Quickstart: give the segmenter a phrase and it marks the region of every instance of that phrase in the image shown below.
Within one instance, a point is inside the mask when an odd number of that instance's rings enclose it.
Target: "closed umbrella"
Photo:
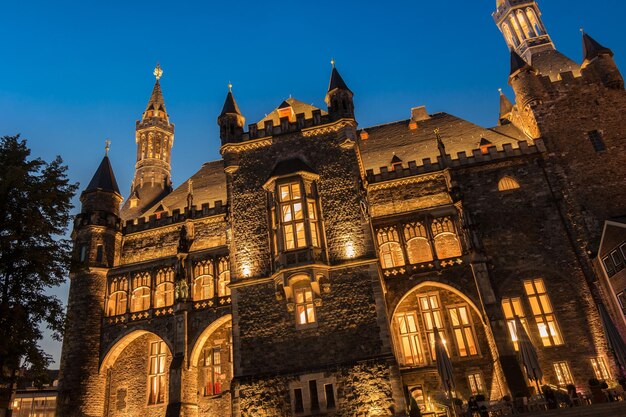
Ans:
[[[519,360],[526,370],[528,378],[535,381],[537,385],[538,394],[541,394],[539,384],[543,376],[535,348],[532,343],[524,327],[521,322],[520,318],[516,314],[515,319],[515,327],[519,352]]]
[[[600,303],[598,306],[603,326],[609,347],[611,349],[616,360],[622,369],[626,369],[626,345],[623,339],[619,333],[608,313],[604,305]]]
[[[438,373],[445,391],[451,394],[455,387],[453,376],[452,364],[446,350],[442,339],[437,328],[435,326],[434,331],[436,364]]]

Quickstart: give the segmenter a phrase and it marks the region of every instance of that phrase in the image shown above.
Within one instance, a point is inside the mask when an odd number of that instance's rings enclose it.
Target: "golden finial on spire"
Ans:
[[[153,74],[158,82],[161,77],[162,77],[163,71],[158,62],[153,72]]]
[[[228,83],[228,86],[229,92],[232,92],[232,88],[233,86],[230,80]]]
[[[333,68],[335,68],[335,62],[334,57],[333,59],[332,57],[330,62]]]
[[[106,139],[105,142],[105,156],[108,156],[108,151],[109,153],[111,141],[108,139]]]

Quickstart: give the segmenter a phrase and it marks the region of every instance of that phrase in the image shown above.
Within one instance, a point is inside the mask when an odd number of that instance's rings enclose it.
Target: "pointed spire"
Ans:
[[[531,69],[534,73],[536,70],[521,57],[515,50],[511,50],[511,65],[510,76],[513,76],[519,72],[526,69]]]
[[[89,184],[83,192],[89,192],[98,190],[120,194],[120,192],[115,177],[108,155],[105,155],[100,164]]]
[[[583,57],[585,61],[590,61],[602,54],[607,54],[613,57],[613,53],[611,49],[605,47],[600,44],[590,36],[581,29],[583,33],[582,39],[583,43]]]
[[[163,118],[167,120],[168,117],[162,92],[159,81],[163,74],[163,70],[161,68],[158,63],[153,73],[156,79],[151,96],[146,107],[146,109],[142,117],[142,120],[152,117],[158,117]]]
[[[224,105],[220,115],[230,114],[234,114],[241,115],[240,110],[234,98],[232,91],[232,85],[229,81],[228,87],[229,91],[228,91]]]
[[[334,60],[332,60],[332,70],[331,77],[328,89],[328,93],[336,89],[340,89],[345,90],[352,92],[348,87],[336,68],[334,64]]]
[[[509,117],[513,109],[513,104],[506,96],[503,92],[501,88],[499,89],[500,101],[499,118],[500,124],[510,123]]]

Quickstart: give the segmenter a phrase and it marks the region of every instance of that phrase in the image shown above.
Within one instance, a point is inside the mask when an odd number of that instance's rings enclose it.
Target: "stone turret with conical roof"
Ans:
[[[583,43],[583,61],[582,68],[584,72],[591,72],[600,79],[605,86],[612,89],[624,90],[624,80],[613,58],[613,53],[611,49],[603,46],[586,33],[583,33],[582,39]]]
[[[533,107],[541,102],[543,92],[541,82],[538,76],[538,71],[526,61],[515,51],[511,49],[511,66],[509,78],[509,83],[514,90],[517,102],[523,109],[528,106]]]
[[[105,155],[88,185],[80,196],[81,212],[76,216],[72,236],[74,248],[72,266],[70,272],[70,285],[67,312],[67,325],[64,336],[60,368],[58,414],[66,416],[74,415],[89,416],[102,415],[106,377],[99,370],[99,356],[93,352],[100,352],[101,330],[104,309],[102,305],[106,292],[106,279],[109,269],[119,264],[122,238],[120,212],[119,208],[122,200],[108,155]]]
[[[353,93],[348,87],[335,66],[334,60],[331,61],[332,67],[332,71],[327,94],[326,95],[325,101],[328,106],[328,112],[332,120],[337,120],[343,118],[354,118],[354,114]]]
[[[220,127],[220,134],[221,144],[224,145],[228,143],[239,142],[242,140],[243,128],[245,124],[245,118],[241,113],[232,92],[232,84],[229,83],[229,89],[221,112],[217,120],[218,124]]]
[[[163,72],[158,64],[154,71],[156,81],[151,95],[141,120],[136,122],[136,134],[137,154],[134,178],[131,187],[130,195],[122,209],[122,216],[125,220],[135,218],[141,215],[161,199],[171,192],[172,188],[171,173],[171,155],[174,139],[174,124],[170,123],[169,116],[167,112],[160,84],[160,79]]]
[[[499,91],[500,100],[499,107],[499,125],[503,125],[511,123],[512,114],[513,108],[513,104],[506,96],[500,88]]]

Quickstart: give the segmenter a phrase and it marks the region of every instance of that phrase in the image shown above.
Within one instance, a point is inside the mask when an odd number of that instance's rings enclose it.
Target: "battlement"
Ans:
[[[373,168],[366,171],[367,180],[369,184],[397,179],[439,171],[448,168],[452,169],[493,162],[506,159],[541,153],[547,151],[541,139],[537,139],[531,145],[526,141],[521,141],[515,144],[517,147],[510,143],[503,144],[499,150],[496,146],[491,146],[485,150],[477,149],[472,150],[471,155],[467,155],[466,151],[459,152],[454,156],[445,153],[445,162],[440,155],[435,162],[429,158],[424,158],[419,165],[414,161],[409,161],[406,165],[399,163],[394,165],[391,170],[386,166],[380,167],[378,172],[374,172]]]
[[[184,222],[187,220],[194,220],[219,215],[227,215],[227,205],[220,200],[216,200],[211,207],[209,203],[203,204],[199,207],[192,205],[190,209],[185,207],[182,211],[180,209],[166,210],[149,215],[128,220],[124,223],[122,230],[123,234],[127,234]]]

